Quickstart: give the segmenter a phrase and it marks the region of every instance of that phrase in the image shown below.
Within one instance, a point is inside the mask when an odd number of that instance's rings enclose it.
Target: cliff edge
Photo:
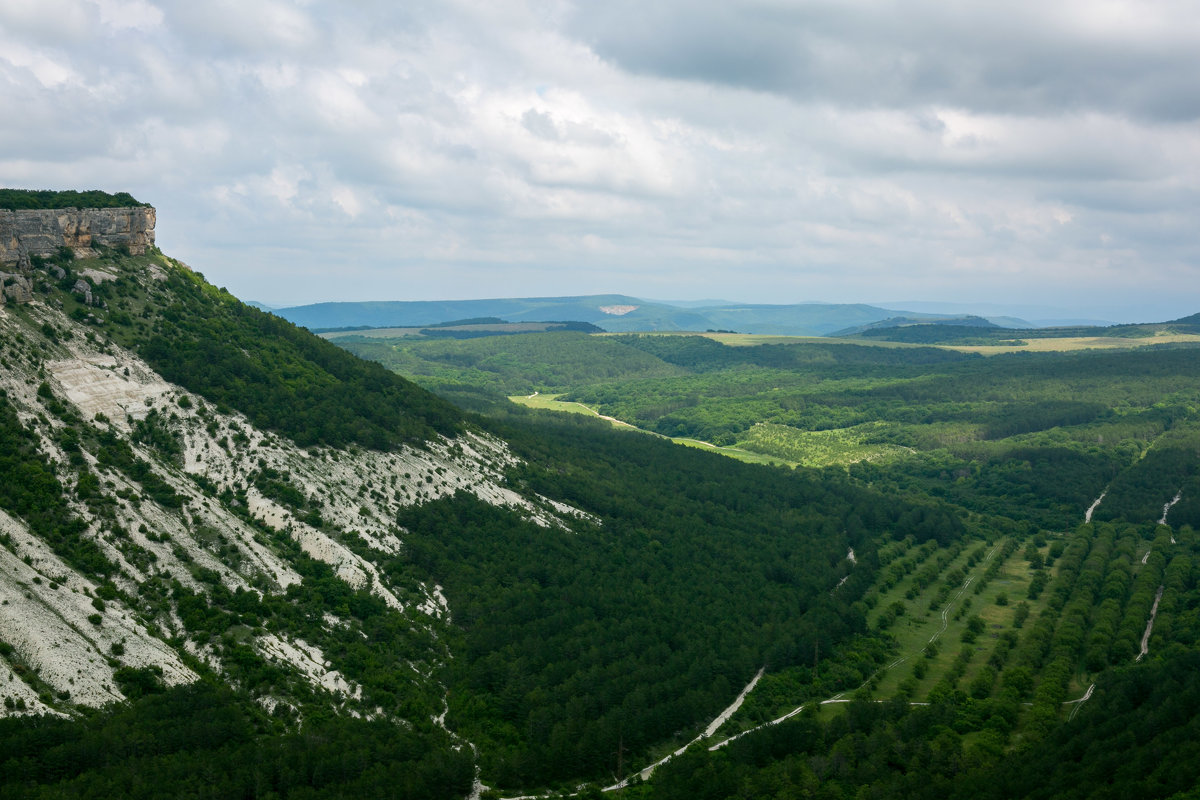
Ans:
[[[55,254],[61,246],[70,248],[77,259],[97,256],[95,247],[126,248],[131,255],[143,255],[155,242],[156,209],[146,206],[137,207],[0,210],[0,270],[13,268],[24,273],[31,269],[30,255],[45,257]]]

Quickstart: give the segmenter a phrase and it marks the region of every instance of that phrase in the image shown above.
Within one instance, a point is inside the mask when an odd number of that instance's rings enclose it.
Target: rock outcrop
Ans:
[[[152,207],[137,206],[118,208],[73,208],[46,210],[0,210],[0,268],[13,267],[22,272],[30,269],[30,256],[51,256],[61,247],[69,247],[78,259],[96,256],[95,246],[126,247],[132,255],[142,255],[155,241],[156,210]]]
[[[86,280],[82,279],[77,280],[72,289],[73,293],[80,297],[86,305],[92,305],[93,301],[93,296],[91,290],[91,286]]]
[[[28,277],[20,273],[10,273],[0,272],[0,283],[3,287],[2,291],[3,299],[18,303],[26,303],[32,301],[32,283]]]

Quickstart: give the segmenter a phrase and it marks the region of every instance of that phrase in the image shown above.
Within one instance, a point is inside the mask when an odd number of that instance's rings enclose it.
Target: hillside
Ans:
[[[247,310],[168,258],[151,256],[88,262],[94,305],[43,280],[41,299],[3,309],[3,453],[7,478],[0,502],[4,531],[4,609],[0,631],[10,664],[27,681],[10,682],[11,700],[29,712],[68,713],[77,705],[100,705],[126,696],[121,671],[152,670],[164,686],[190,682],[238,653],[263,670],[276,662],[296,674],[264,695],[271,707],[295,705],[316,690],[346,696],[340,702],[365,703],[361,685],[351,686],[323,653],[341,622],[331,607],[327,631],[248,628],[233,642],[200,634],[212,620],[208,592],[232,602],[241,597],[270,618],[260,602],[271,595],[285,596],[309,581],[336,577],[346,588],[416,621],[441,612],[435,587],[387,580],[371,556],[399,551],[394,518],[402,506],[467,490],[491,502],[513,505],[547,525],[557,516],[548,501],[529,502],[503,487],[502,471],[512,459],[503,444],[479,432],[462,429],[456,411],[415,387],[296,331],[278,331],[279,321],[254,311],[249,322],[237,320]],[[221,326],[221,339],[205,339],[208,330],[191,326]],[[339,397],[341,416],[333,414],[328,398]],[[190,347],[208,345],[194,363]],[[170,300],[162,317],[153,305]]]

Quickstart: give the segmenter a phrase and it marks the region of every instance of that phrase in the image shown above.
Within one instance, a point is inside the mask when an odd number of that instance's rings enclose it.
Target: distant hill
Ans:
[[[1196,313],[1176,320],[1174,320],[1167,324],[1178,326],[1188,326],[1193,328],[1200,329],[1200,313]]]
[[[1018,339],[1074,338],[1117,338],[1140,339],[1169,334],[1200,333],[1200,313],[1168,322],[1095,326],[1089,325],[1034,328],[1013,328],[999,327],[982,318],[969,317],[937,321],[886,320],[874,324],[837,332],[835,336],[873,338],[888,341],[927,344],[985,344]]]
[[[638,310],[640,316],[648,314],[654,317],[657,306],[624,295],[597,295],[584,297],[507,298],[452,301],[380,301],[324,303],[276,309],[274,313],[300,325],[313,329],[346,328],[364,326],[375,328],[396,327],[427,327],[451,321],[480,318],[500,318],[514,322],[554,319],[601,323]],[[611,326],[600,324],[607,329]]]
[[[350,339],[366,341],[413,337],[445,339],[465,339],[558,331],[566,331],[588,333],[604,333],[604,329],[591,323],[571,321],[564,322],[552,321],[508,322],[498,318],[481,318],[479,319],[447,322],[416,328],[368,328],[362,327],[328,330],[314,329],[313,333],[330,340],[336,340],[340,346]]]
[[[893,329],[920,326],[930,326],[964,328],[974,333],[978,329],[1001,329],[998,325],[982,317],[970,315],[939,319],[904,317],[894,317],[860,326],[844,329],[830,335],[837,336],[880,335],[881,330],[886,336],[895,333]]]
[[[551,319],[587,322],[612,332],[729,330],[746,333],[775,335],[824,336],[889,319],[905,318],[909,323],[964,319],[961,315],[920,314],[862,304],[805,303],[784,305],[738,304],[715,301],[706,306],[679,305],[616,294],[606,295],[488,299],[453,301],[382,301],[325,303],[274,309],[275,314],[313,330],[363,328],[421,328],[461,319],[496,317],[519,323]]]

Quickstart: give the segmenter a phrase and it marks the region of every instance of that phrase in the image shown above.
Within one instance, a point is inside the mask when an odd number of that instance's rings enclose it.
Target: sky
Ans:
[[[0,12],[0,186],[125,191],[158,208],[158,245],[244,299],[283,305],[346,300],[417,300],[614,293],[661,299],[719,298],[747,302],[921,302],[1127,321],[1166,319],[1200,312],[1200,15],[1193,0],[1006,0],[1002,2],[811,0],[579,0],[2,0]]]

